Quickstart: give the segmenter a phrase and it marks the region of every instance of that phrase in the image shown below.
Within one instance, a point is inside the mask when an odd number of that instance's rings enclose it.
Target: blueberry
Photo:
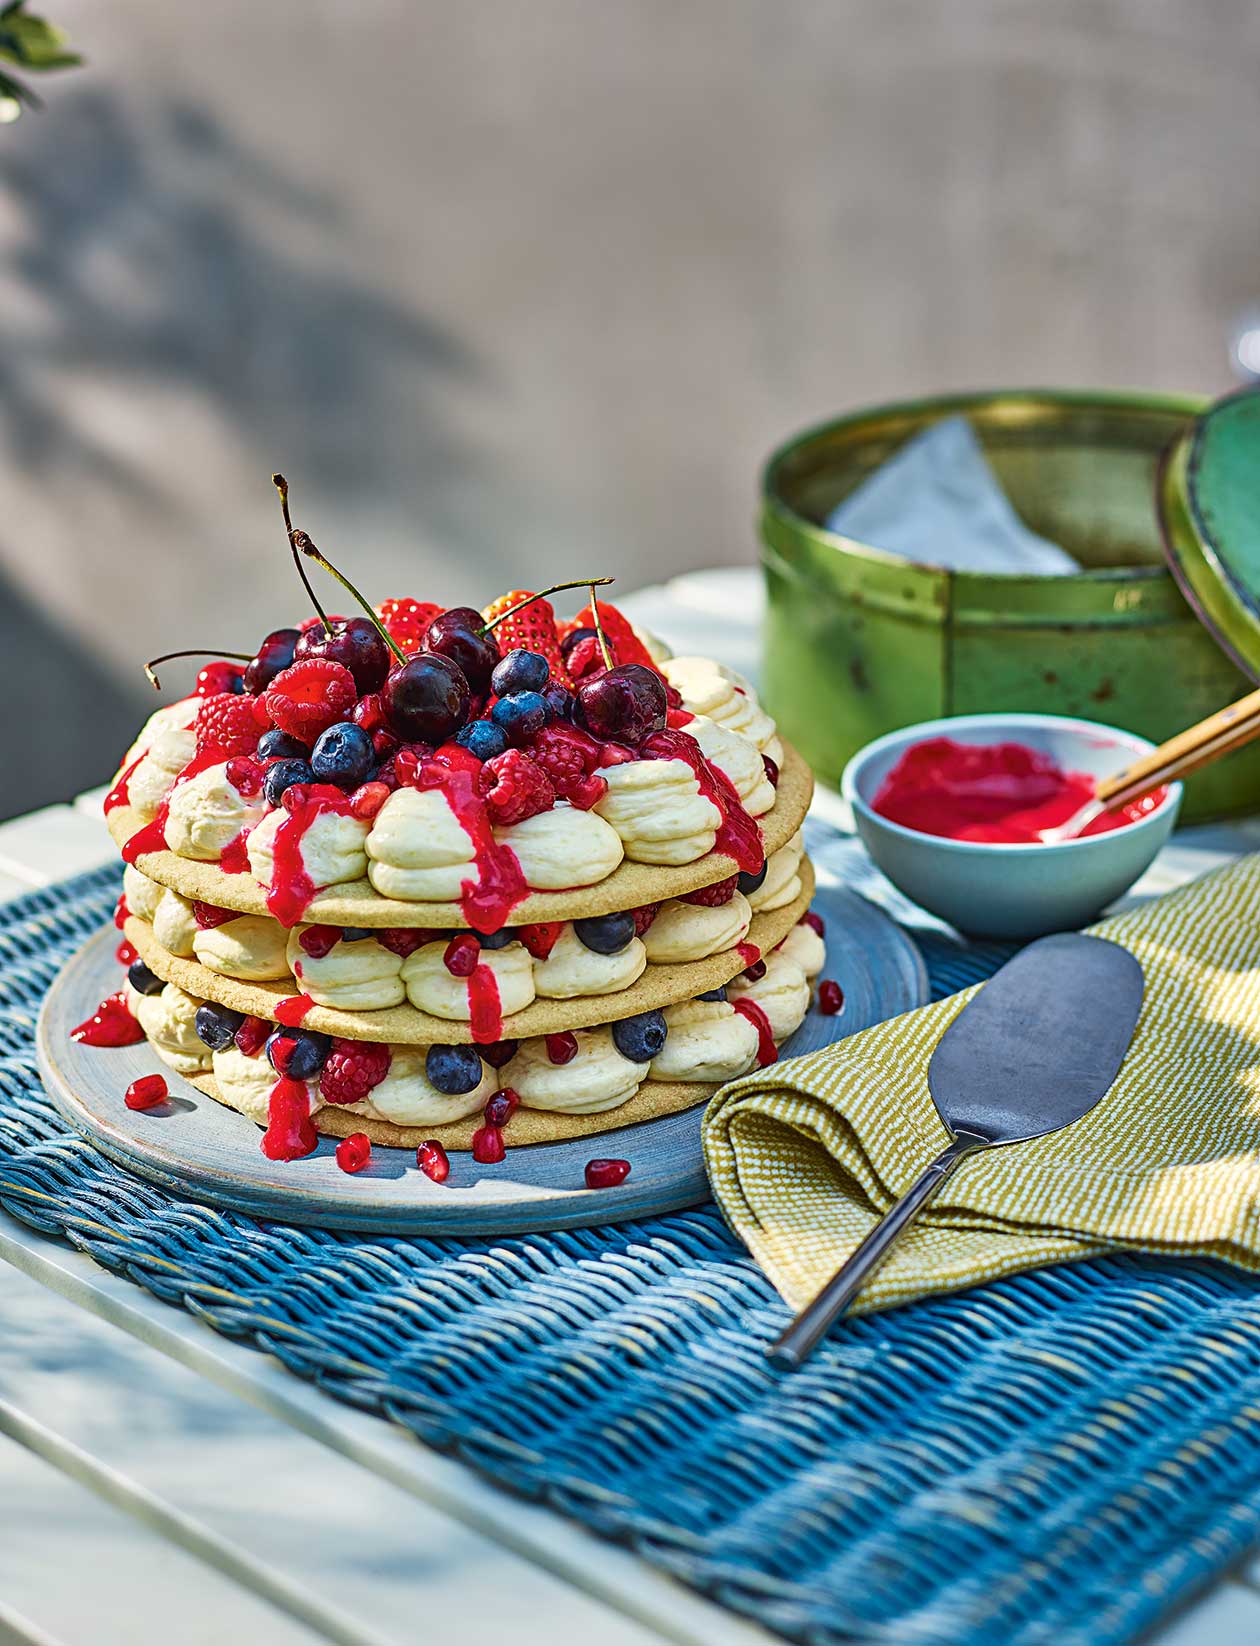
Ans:
[[[614,913],[602,916],[575,920],[573,926],[575,934],[583,945],[592,952],[608,955],[617,953],[626,947],[635,936],[635,926],[633,914],[627,911]]]
[[[622,1056],[635,1063],[647,1063],[660,1052],[665,1044],[668,1033],[666,1019],[661,1011],[653,1010],[611,1023],[613,1042]]]
[[[763,883],[766,877],[768,864],[764,861],[761,868],[754,872],[741,872],[738,877],[738,888],[741,893],[748,895],[757,890]]]
[[[141,959],[137,958],[130,964],[127,975],[130,986],[143,995],[157,995],[165,986],[164,980],[157,976]]]
[[[495,667],[491,677],[492,689],[497,696],[504,697],[525,692],[542,693],[548,684],[550,671],[546,658],[535,652],[517,648],[509,651]]]
[[[358,942],[373,938],[377,934],[372,928],[341,928],[341,942]]]
[[[727,991],[725,986],[720,986],[697,997],[703,1001],[727,1001]]]
[[[552,683],[542,694],[546,703],[552,720],[561,722],[572,721],[577,700],[574,695],[562,686]]]
[[[315,1078],[322,1069],[331,1048],[330,1036],[297,1028],[278,1027],[269,1037],[266,1043],[267,1056],[277,1073],[293,1079],[305,1081]]]
[[[264,792],[268,805],[279,808],[285,790],[294,784],[305,784],[313,781],[313,770],[305,759],[287,758],[273,762],[267,767],[264,779]]]
[[[477,719],[461,729],[456,736],[456,741],[484,762],[504,752],[508,746],[508,739],[505,731],[491,720]]]
[[[440,1093],[451,1096],[462,1095],[476,1088],[482,1079],[481,1058],[476,1048],[470,1045],[453,1045],[433,1044],[427,1049],[425,1069],[426,1076],[430,1084]]]
[[[317,740],[310,761],[311,769],[317,780],[333,783],[347,790],[354,789],[364,782],[375,765],[374,745],[369,733],[353,722],[346,721],[335,724],[324,731]]]
[[[491,711],[492,719],[507,735],[510,742],[520,745],[534,735],[547,723],[548,707],[545,699],[538,692],[524,691],[499,698]]]
[[[195,1029],[200,1040],[213,1051],[223,1051],[232,1045],[236,1034],[244,1021],[243,1015],[228,1008],[216,1004],[206,1003],[198,1008],[195,1018]]]
[[[481,948],[491,950],[500,950],[516,939],[516,932],[514,928],[506,927],[496,932],[488,934],[477,934]]]
[[[264,733],[258,741],[257,754],[263,760],[298,758],[305,760],[309,757],[309,748],[298,739],[278,729],[273,729]]]

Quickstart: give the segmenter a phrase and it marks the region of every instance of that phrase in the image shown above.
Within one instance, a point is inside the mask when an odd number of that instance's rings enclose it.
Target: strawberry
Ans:
[[[417,601],[409,596],[383,600],[377,608],[378,615],[390,636],[406,655],[411,656],[422,649],[430,623],[444,608],[434,603]]]
[[[541,654],[548,661],[552,681],[568,689],[573,688],[560,647],[560,638],[552,605],[546,598],[535,599],[529,605],[496,623],[503,613],[530,597],[530,592],[518,590],[501,596],[485,609],[483,616],[487,624],[493,624],[493,639],[503,657],[515,647]]]
[[[615,664],[641,663],[659,674],[659,670],[628,619],[614,606],[604,601],[598,601],[597,606],[600,623],[610,652]],[[566,628],[573,629],[594,626],[594,620],[589,603]],[[590,641],[579,642],[579,647],[589,647]]]

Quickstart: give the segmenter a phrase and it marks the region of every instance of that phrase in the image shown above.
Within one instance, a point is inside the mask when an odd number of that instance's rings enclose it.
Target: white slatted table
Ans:
[[[443,1638],[467,1646],[522,1646],[585,1639],[602,1646],[766,1646],[772,1637],[700,1599],[628,1554],[546,1510],[514,1499],[385,1422],[350,1409],[76,1252],[0,1214],[0,1641],[73,1646],[218,1646],[228,1638],[270,1646],[326,1641],[365,1646]],[[755,675],[761,587],[751,569],[693,574],[624,603],[680,651],[705,651]],[[100,818],[100,791],[0,826],[0,901],[116,858]],[[1260,1559],[1247,1565],[1159,1634],[1159,1646],[1254,1646],[1260,1639]],[[1260,822],[1181,832],[1142,886],[1161,890],[1260,843]],[[837,796],[822,794],[816,809],[836,822],[846,821]]]

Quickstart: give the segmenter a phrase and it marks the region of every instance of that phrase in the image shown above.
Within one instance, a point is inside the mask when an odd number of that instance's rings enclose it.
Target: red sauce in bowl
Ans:
[[[1064,771],[1050,755],[1014,741],[974,746],[946,737],[933,737],[908,747],[883,781],[873,801],[872,809],[884,818],[915,831],[961,841],[997,843],[1040,843],[1040,831],[1063,823],[1093,797],[1096,779],[1088,774]],[[1140,820],[1161,804],[1168,790],[1162,787],[1116,811],[1100,816],[1082,832],[1086,836],[1104,833]]]

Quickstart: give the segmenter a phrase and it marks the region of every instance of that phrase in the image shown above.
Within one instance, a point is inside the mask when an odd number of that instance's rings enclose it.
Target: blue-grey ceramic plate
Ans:
[[[55,980],[44,1002],[38,1029],[38,1053],[44,1082],[63,1116],[109,1158],[175,1192],[263,1219],[358,1231],[436,1236],[505,1235],[643,1218],[692,1206],[709,1198],[699,1137],[702,1108],[567,1142],[511,1148],[501,1166],[478,1166],[467,1153],[454,1153],[448,1182],[435,1185],[417,1168],[412,1151],[375,1146],[370,1167],[354,1177],[341,1172],[334,1159],[335,1140],[321,1139],[317,1152],[296,1162],[271,1163],[258,1148],[259,1131],[250,1121],[166,1070],[146,1043],[119,1049],[98,1049],[71,1042],[68,1031],[119,985],[113,928],[89,940]],[[824,974],[841,984],[846,1006],[835,1018],[812,1010],[783,1053],[797,1056],[925,1002],[926,976],[918,950],[889,917],[850,891],[820,883],[813,905],[826,921],[827,961]],[[134,1113],[123,1105],[123,1093],[133,1079],[157,1069],[167,1076],[172,1100],[160,1110]],[[627,1158],[632,1175],[618,1188],[594,1191],[584,1188],[583,1168],[592,1156]]]

